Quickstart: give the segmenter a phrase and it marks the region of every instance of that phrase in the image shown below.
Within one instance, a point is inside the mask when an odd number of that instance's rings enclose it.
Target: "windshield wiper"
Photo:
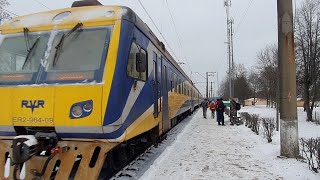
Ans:
[[[38,43],[40,39],[40,38],[39,36],[33,44],[32,47],[28,50],[28,54],[27,54],[26,58],[22,67],[22,69],[24,69],[27,63],[28,63],[32,53]]]
[[[64,43],[65,38],[69,36],[73,33],[78,29],[82,27],[84,25],[81,23],[79,23],[75,25],[67,34],[63,34],[59,42],[55,48],[56,48],[56,51],[55,52],[52,66],[54,67],[56,64],[59,58],[57,57],[59,57],[63,46],[63,41]]]
[[[28,51],[30,51],[30,47],[29,36],[29,29],[27,28],[23,28],[24,34],[24,38],[27,50]]]

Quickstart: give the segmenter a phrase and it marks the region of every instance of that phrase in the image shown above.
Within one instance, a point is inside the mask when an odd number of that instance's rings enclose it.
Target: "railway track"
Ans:
[[[126,180],[139,179],[155,162],[157,158],[161,156],[161,155],[167,148],[171,146],[174,141],[178,138],[178,136],[189,122],[197,111],[195,111],[194,114],[186,118],[173,128],[166,134],[166,138],[162,141],[156,146],[152,145],[152,146],[146,148],[146,150],[139,155],[133,160],[127,163],[127,165],[120,170],[121,171],[115,173],[110,179],[113,180]]]

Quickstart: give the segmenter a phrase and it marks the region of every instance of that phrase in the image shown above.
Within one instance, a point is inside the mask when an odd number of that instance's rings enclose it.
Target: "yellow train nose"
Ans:
[[[23,86],[19,87],[0,88],[0,99],[6,103],[1,103],[0,107],[2,111],[0,114],[0,131],[7,132],[14,132],[14,126],[31,127],[54,127],[57,133],[102,133],[101,101],[102,85],[90,85],[68,86],[59,85],[57,86],[51,86],[43,86],[27,87]],[[77,106],[81,107],[82,115],[77,117],[71,115],[76,114],[75,109]]]

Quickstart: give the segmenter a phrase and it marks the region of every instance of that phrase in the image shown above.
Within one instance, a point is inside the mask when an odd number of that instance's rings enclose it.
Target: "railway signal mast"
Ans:
[[[233,74],[234,68],[233,51],[233,20],[230,16],[230,14],[231,0],[225,0],[224,5],[226,7],[227,23],[227,37],[228,43],[227,41],[228,49],[228,63],[229,85],[229,99],[233,97]]]

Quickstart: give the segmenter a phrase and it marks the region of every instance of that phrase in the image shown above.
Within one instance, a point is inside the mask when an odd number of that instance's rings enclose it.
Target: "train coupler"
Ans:
[[[22,164],[28,160],[34,155],[38,152],[38,140],[32,135],[23,135],[19,136],[16,136],[12,141],[12,160],[11,165],[13,165]]]

